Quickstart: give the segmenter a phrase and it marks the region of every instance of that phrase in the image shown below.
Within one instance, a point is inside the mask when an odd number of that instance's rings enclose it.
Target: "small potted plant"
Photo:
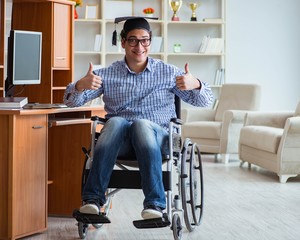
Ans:
[[[143,13],[148,17],[153,17],[154,12],[155,12],[153,8],[149,7],[144,9],[143,8]]]
[[[82,1],[84,0],[70,0],[74,2],[75,2],[74,14],[74,18],[77,19],[78,19],[78,14],[76,9],[78,6],[82,6]]]

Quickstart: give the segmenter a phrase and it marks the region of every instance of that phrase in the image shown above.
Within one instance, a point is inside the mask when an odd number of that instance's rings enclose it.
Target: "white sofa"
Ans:
[[[239,157],[242,162],[241,165],[245,162],[249,162],[249,167],[253,164],[261,167],[278,174],[281,183],[285,183],[289,177],[297,176],[300,172],[300,101],[294,112],[250,112],[246,114],[244,126],[240,131],[239,148]]]

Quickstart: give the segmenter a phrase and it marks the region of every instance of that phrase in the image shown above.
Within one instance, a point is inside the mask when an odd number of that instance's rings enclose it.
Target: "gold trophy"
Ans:
[[[196,12],[195,14],[196,9],[200,6],[200,3],[194,2],[190,2],[192,3],[188,3],[189,6],[192,11],[191,21],[197,21]]]
[[[173,11],[173,15],[171,20],[174,21],[179,21],[179,17],[175,14],[178,12],[182,5],[182,0],[169,0],[169,4]]]

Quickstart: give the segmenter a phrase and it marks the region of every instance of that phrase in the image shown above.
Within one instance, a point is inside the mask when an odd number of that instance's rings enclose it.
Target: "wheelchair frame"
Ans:
[[[139,220],[132,221],[136,228],[154,228],[170,226],[173,233],[174,240],[182,238],[182,227],[180,215],[183,215],[186,228],[190,232],[200,225],[203,213],[203,175],[200,151],[197,145],[187,138],[182,142],[181,135],[181,129],[182,121],[179,119],[171,119],[169,126],[169,144],[170,154],[164,161],[166,164],[166,170],[163,170],[163,181],[166,194],[166,209],[167,213],[164,213],[162,218]],[[106,196],[107,201],[99,215],[82,214],[76,208],[72,214],[78,222],[78,232],[81,239],[84,239],[87,235],[89,224],[92,224],[95,228],[99,228],[106,223],[111,223],[108,217],[113,194],[123,189],[141,189],[140,175],[139,170],[130,170],[126,167],[135,167],[121,160],[117,160],[116,165],[120,169],[114,169],[111,177]],[[107,120],[93,115],[91,119],[93,121],[92,132],[92,139],[91,148],[88,152],[84,147],[83,151],[86,157],[82,177],[82,188],[83,188],[92,164],[95,144],[99,135],[96,130],[98,124],[104,124]],[[175,184],[178,188],[178,194],[173,194],[173,169],[174,165],[178,174],[178,183]]]

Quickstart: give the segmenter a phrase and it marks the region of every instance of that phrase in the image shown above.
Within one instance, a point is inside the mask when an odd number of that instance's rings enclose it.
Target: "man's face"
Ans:
[[[125,50],[126,58],[127,61],[138,63],[143,63],[147,61],[147,58],[149,53],[151,40],[150,41],[150,36],[148,31],[141,29],[134,29],[127,34],[127,36],[126,40],[122,39],[122,46]]]

